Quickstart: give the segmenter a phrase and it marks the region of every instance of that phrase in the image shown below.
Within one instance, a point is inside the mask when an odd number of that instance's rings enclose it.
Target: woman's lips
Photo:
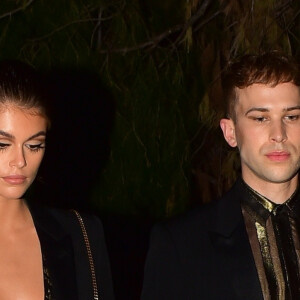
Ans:
[[[279,161],[277,162],[288,160],[290,156],[290,153],[288,152],[278,152],[274,151],[276,152],[271,152],[265,155],[271,160],[274,161]]]
[[[8,176],[2,177],[4,181],[10,184],[16,185],[23,184],[26,179],[26,177],[22,175],[12,175]]]

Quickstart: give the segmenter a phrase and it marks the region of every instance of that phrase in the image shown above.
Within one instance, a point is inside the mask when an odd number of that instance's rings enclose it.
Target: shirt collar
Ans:
[[[242,188],[244,191],[244,195],[242,198],[242,203],[247,209],[249,212],[249,209],[257,215],[265,220],[270,216],[270,214],[276,215],[285,211],[289,213],[295,214],[294,213],[300,202],[299,200],[300,196],[299,189],[298,187],[293,194],[282,204],[277,204],[272,201],[266,197],[262,195],[253,189],[242,180],[241,181]]]

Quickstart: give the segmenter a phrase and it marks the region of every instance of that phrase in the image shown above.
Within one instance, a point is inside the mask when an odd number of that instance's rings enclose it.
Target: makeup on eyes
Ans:
[[[33,152],[37,152],[43,149],[45,149],[45,142],[42,142],[38,144],[30,144],[28,143],[24,145],[29,149],[29,150]]]
[[[27,142],[23,145],[32,152],[37,152],[43,149],[45,149],[45,140],[41,141],[40,141],[29,143]],[[1,142],[0,140],[0,151],[4,151],[5,150],[13,144],[13,142]]]

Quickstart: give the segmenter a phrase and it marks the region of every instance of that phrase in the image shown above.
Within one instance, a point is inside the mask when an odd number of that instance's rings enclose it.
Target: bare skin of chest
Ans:
[[[44,300],[44,286],[43,279],[42,258],[39,240],[33,225],[29,228],[24,229],[8,234],[0,231],[0,299],[11,300]]]

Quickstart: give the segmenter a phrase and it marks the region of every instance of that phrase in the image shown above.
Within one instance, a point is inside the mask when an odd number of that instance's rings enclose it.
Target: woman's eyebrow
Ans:
[[[38,137],[42,136],[46,137],[46,132],[45,131],[41,131],[37,133],[27,139],[27,141],[34,139]]]
[[[45,137],[46,136],[46,132],[45,131],[41,131],[29,137],[26,141],[28,141],[38,137],[43,136]],[[0,130],[0,136],[3,136],[10,139],[15,139],[15,136],[9,133],[2,130]]]
[[[0,135],[1,135],[8,138],[13,139],[15,138],[13,135],[2,130],[0,130]]]

